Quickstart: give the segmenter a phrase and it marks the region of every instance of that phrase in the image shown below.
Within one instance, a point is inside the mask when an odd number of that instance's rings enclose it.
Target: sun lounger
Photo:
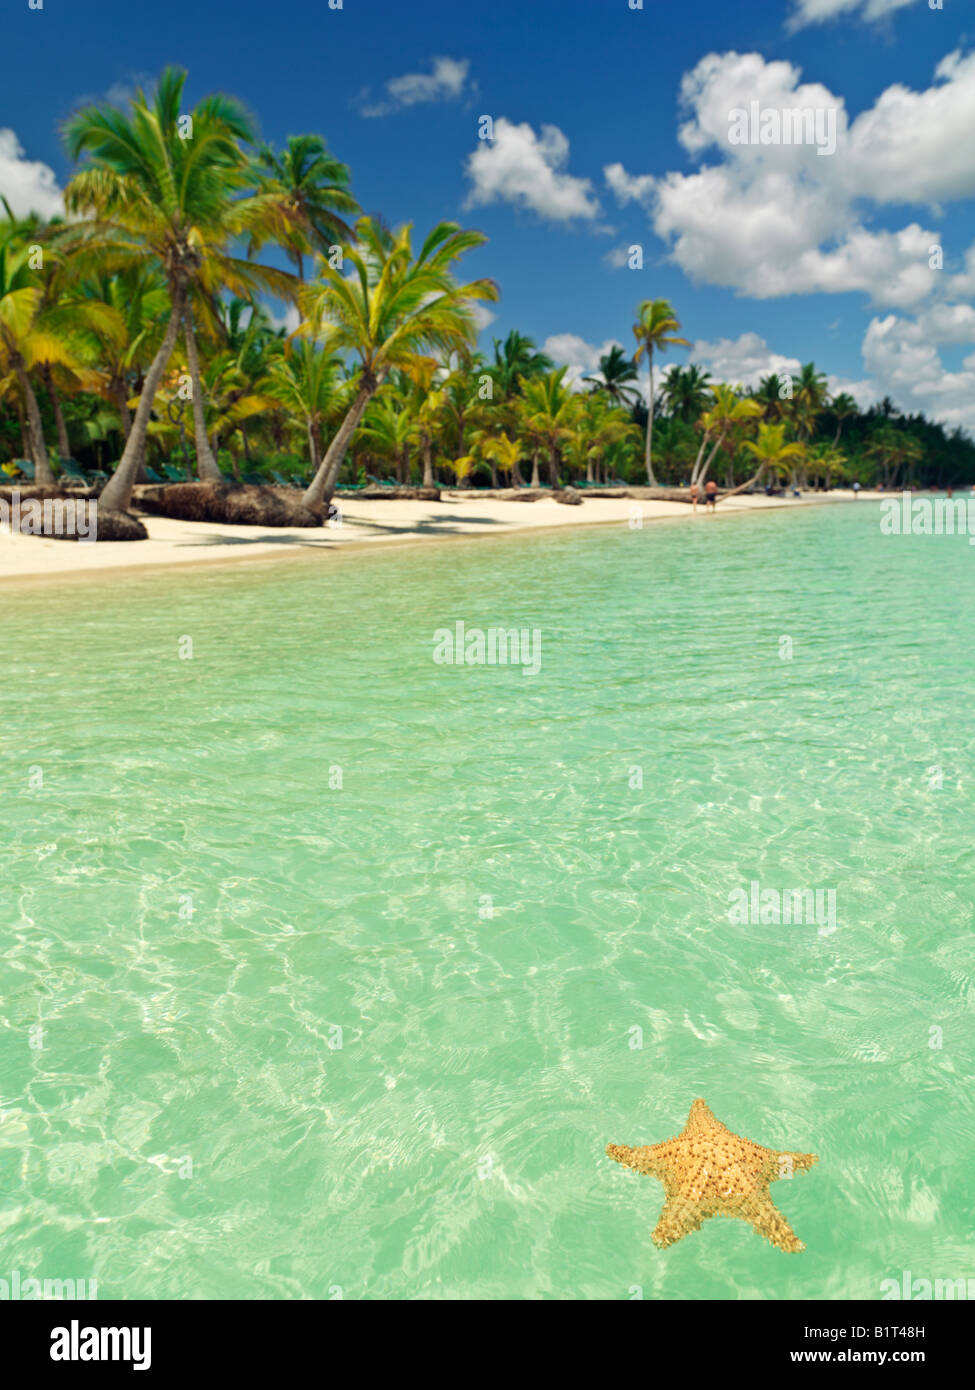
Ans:
[[[162,464],[162,470],[168,480],[173,483],[183,483],[187,481],[185,473],[169,464]]]

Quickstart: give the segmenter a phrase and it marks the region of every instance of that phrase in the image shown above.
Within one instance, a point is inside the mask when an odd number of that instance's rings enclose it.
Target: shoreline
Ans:
[[[706,516],[702,502],[695,516],[689,503],[638,498],[585,498],[580,507],[566,506],[547,496],[532,503],[483,498],[463,492],[445,491],[440,502],[388,499],[335,498],[344,518],[341,527],[316,529],[253,527],[178,520],[142,513],[134,506],[150,533],[149,540],[82,543],[0,531],[0,585],[57,586],[61,581],[222,566],[234,566],[316,553],[328,555],[479,538],[526,535],[585,526],[630,525],[637,507],[643,523],[681,520],[709,524],[718,517],[786,509],[794,511],[816,505],[832,505],[855,500],[852,491],[836,489],[829,494],[809,493],[799,498],[738,495],[718,505],[715,517]],[[462,513],[467,508],[477,509],[474,515]]]

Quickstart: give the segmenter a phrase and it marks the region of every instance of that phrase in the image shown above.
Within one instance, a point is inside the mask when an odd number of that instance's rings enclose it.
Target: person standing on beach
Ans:
[[[696,483],[690,486],[690,497],[692,504],[692,510],[694,514],[696,514],[699,498],[699,489]]]
[[[717,485],[714,480],[708,480],[705,486],[706,511],[711,512],[715,512],[716,508],[717,494]]]
[[[854,481],[852,485],[852,489],[854,494],[854,499],[858,500],[860,489],[860,485],[858,481]]]

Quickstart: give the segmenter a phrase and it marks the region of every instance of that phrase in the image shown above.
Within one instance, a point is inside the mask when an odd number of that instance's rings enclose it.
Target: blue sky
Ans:
[[[212,0],[186,9],[152,0],[94,0],[83,7],[47,0],[39,12],[16,0],[3,20],[8,57],[0,100],[0,188],[15,202],[53,203],[69,172],[57,126],[80,99],[124,94],[171,62],[187,67],[191,101],[213,89],[229,90],[251,106],[267,139],[318,130],[350,168],[362,207],[423,228],[446,216],[481,228],[491,239],[467,264],[498,281],[503,295],[481,341],[518,326],[580,373],[612,339],[631,349],[633,308],[644,297],[670,298],[699,359],[728,380],[754,381],[759,373],[811,359],[864,401],[883,395],[975,430],[975,244],[975,16],[968,0],[946,0],[940,12],[921,0],[650,0],[634,11],[627,0],[348,0],[332,11],[325,0],[284,0],[278,7],[249,0]],[[755,99],[764,109],[800,106],[838,111],[839,141],[835,156],[780,146],[729,147],[728,112]],[[643,246],[642,271],[612,264],[633,243]],[[478,142],[478,118],[494,118],[495,140]],[[928,269],[932,244],[943,246],[944,268]]]

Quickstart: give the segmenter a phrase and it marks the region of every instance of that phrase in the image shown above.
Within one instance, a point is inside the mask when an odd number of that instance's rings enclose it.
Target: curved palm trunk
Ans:
[[[763,462],[756,473],[749,480],[725,494],[724,500],[741,492],[746,490],[758,482],[761,478],[767,465]]]
[[[649,393],[646,451],[646,467],[648,486],[658,486],[653,472],[652,455],[653,422],[654,416],[654,388],[653,355],[652,345],[648,344]]]
[[[711,436],[709,431],[705,430],[702,434],[701,442],[691,475],[691,485],[699,483],[701,479],[701,475],[702,463],[705,451],[711,440]]]
[[[317,474],[321,461],[320,449],[317,431],[314,422],[310,416],[307,421],[307,432],[312,475],[313,477]]]
[[[422,441],[423,475],[422,487],[427,488],[434,487],[435,483],[432,465],[432,455],[431,442],[428,436],[424,436]]]
[[[55,481],[50,465],[43,433],[43,429],[38,402],[20,353],[16,351],[10,354],[11,362],[23,395],[27,413],[29,435],[35,470],[35,481],[40,484],[52,485]]]
[[[364,378],[354,401],[331,443],[311,483],[302,498],[302,503],[313,512],[319,513],[330,502],[334,492],[339,470],[342,464],[350,440],[368,404],[378,389],[379,383],[373,378]]]
[[[520,470],[520,464],[519,460],[515,460],[511,470],[511,486],[518,487],[524,486],[524,480]]]
[[[537,489],[540,485],[539,470],[539,449],[534,449],[532,459],[532,473],[530,486]]]
[[[55,422],[58,445],[58,454],[61,459],[71,458],[70,447],[65,420],[60,399],[54,384],[53,374],[49,365],[45,364],[41,370],[42,378],[51,403]]]
[[[719,450],[723,445],[726,437],[722,433],[716,441],[712,450],[705,463],[703,464],[694,480],[699,484],[704,482],[709,472],[711,466]]]
[[[104,510],[126,510],[130,504],[133,486],[139,469],[144,463],[147,428],[155,395],[174,349],[184,308],[185,292],[178,288],[173,295],[173,307],[164,337],[146,375],[135,416],[121,459],[115,471],[99,497],[99,505]]]
[[[191,306],[187,302],[184,312],[184,333],[188,365],[191,378],[193,399],[194,431],[199,477],[201,481],[222,483],[224,478],[211,449],[206,430],[205,404],[198,350],[193,323]]]
[[[114,392],[116,403],[119,413],[124,441],[128,439],[132,426],[132,417],[128,406],[127,393],[123,379],[119,378],[114,382]]]
[[[558,467],[558,454],[557,447],[553,445],[550,449],[549,465],[550,479],[550,484],[553,490],[558,490],[560,486]]]
[[[26,417],[19,398],[15,396],[14,401],[21,437],[22,458],[33,462],[31,441]]]

